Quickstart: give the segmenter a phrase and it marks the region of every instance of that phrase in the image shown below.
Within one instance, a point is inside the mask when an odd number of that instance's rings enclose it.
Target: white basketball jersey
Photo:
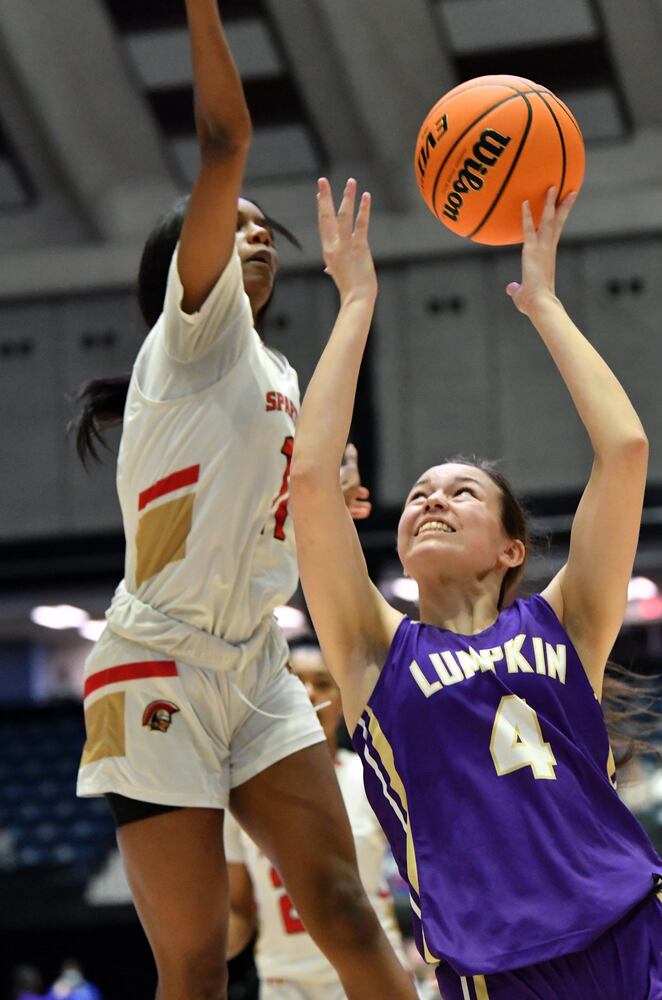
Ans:
[[[294,537],[287,509],[290,461],[299,402],[298,377],[285,358],[265,347],[254,329],[249,301],[244,291],[240,260],[236,252],[199,312],[190,317],[181,311],[182,290],[175,255],[170,271],[164,313],[146,339],[134,367],[126,405],[116,480],[126,535],[125,589],[146,605],[198,629],[237,643],[244,642],[274,607],[287,601],[297,585]]]
[[[227,811],[225,817],[225,849],[228,862],[245,863],[251,877],[258,909],[259,935],[255,958],[260,980],[273,978],[320,983],[338,980],[337,973],[308,935],[286,891],[279,874]],[[394,914],[391,894],[383,876],[383,865],[386,841],[364,793],[361,761],[356,754],[340,749],[336,758],[336,772],[354,837],[361,880],[383,928],[397,953],[403,959],[402,942]]]

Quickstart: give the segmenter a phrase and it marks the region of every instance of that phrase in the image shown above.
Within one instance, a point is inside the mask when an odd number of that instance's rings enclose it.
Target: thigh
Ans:
[[[353,838],[328,747],[325,743],[309,747],[282,759],[231,792],[230,805],[239,822],[270,859],[281,875],[305,923],[309,912],[316,912],[319,899],[334,879],[341,879],[346,874],[351,878],[356,875],[356,856]]]
[[[279,761],[317,743],[325,743],[324,733],[305,689],[299,678],[290,673],[284,665],[263,663],[233,676],[229,691],[229,699],[233,723],[230,750],[230,782],[232,788],[244,785],[260,773]],[[235,685],[239,686],[242,694],[255,709],[248,712]]]
[[[223,845],[223,811],[217,810],[184,808],[121,826],[117,832],[119,846],[135,905],[154,954],[160,974],[191,956],[217,951],[218,956],[225,956],[228,904],[228,887]]]

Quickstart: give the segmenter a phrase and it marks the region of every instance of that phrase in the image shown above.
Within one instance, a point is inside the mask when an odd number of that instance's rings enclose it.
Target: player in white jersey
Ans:
[[[408,999],[414,995],[361,887],[350,831],[321,728],[301,684],[286,670],[287,647],[273,619],[273,608],[290,596],[296,584],[294,544],[287,515],[289,463],[299,401],[296,377],[286,360],[264,346],[255,328],[272,292],[277,263],[272,224],[256,205],[239,197],[251,134],[250,116],[220,20],[217,0],[186,0],[195,81],[200,167],[189,201],[177,207],[148,241],[141,264],[139,298],[151,330],[137,358],[128,387],[120,381],[91,382],[82,394],[86,407],[79,421],[79,445],[91,444],[111,418],[124,414],[117,479],[126,539],[125,575],[108,612],[108,628],[87,660],[85,685],[86,741],[79,776],[79,795],[107,795],[118,824],[118,840],[133,897],[158,966],[158,1000],[216,1000],[225,996],[228,885],[222,834],[224,812],[228,804],[282,873],[311,933],[337,969],[350,997]]]
[[[336,972],[308,935],[277,870],[232,816],[227,815],[224,834],[230,885],[230,919],[228,957],[232,958],[243,948],[258,926],[258,940],[255,957],[259,976],[261,1000],[343,1000],[346,994]],[[290,659],[292,670],[303,681],[313,706],[325,705],[319,714],[353,833],[361,879],[370,901],[393,947],[405,966],[406,961],[399,929],[395,918],[392,897],[384,876],[385,837],[365,795],[361,762],[356,754],[337,746],[337,729],[342,717],[340,692],[325,664],[318,645],[304,644],[292,649]]]

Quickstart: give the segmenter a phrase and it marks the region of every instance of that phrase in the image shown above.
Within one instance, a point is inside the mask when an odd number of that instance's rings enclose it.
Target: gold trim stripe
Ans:
[[[410,884],[420,899],[420,893],[417,863],[410,821],[408,801],[404,785],[395,765],[393,750],[378,721],[372,710],[368,706],[365,711],[368,718],[368,727],[373,744],[388,775],[392,787],[398,795],[406,812],[406,845],[407,873]],[[421,932],[426,961],[435,963],[440,960],[429,950],[425,937],[423,922],[421,914]]]
[[[474,976],[473,979],[474,986],[476,993],[477,1000],[489,1000],[489,996],[486,981],[484,976],[480,975],[481,976]]]

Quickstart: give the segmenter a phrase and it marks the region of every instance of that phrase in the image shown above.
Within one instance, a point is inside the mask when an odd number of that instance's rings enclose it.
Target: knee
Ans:
[[[195,1000],[225,1000],[227,993],[227,969],[224,946],[216,940],[213,944],[188,947],[173,947],[167,957],[157,962],[160,986],[163,990],[165,996],[169,996],[169,989],[176,986],[175,991],[177,996],[185,996]]]
[[[379,924],[374,911],[366,895],[358,875],[354,869],[335,872],[318,893],[318,918],[328,933],[332,934],[339,947],[349,947],[367,950],[374,944],[380,933]]]

